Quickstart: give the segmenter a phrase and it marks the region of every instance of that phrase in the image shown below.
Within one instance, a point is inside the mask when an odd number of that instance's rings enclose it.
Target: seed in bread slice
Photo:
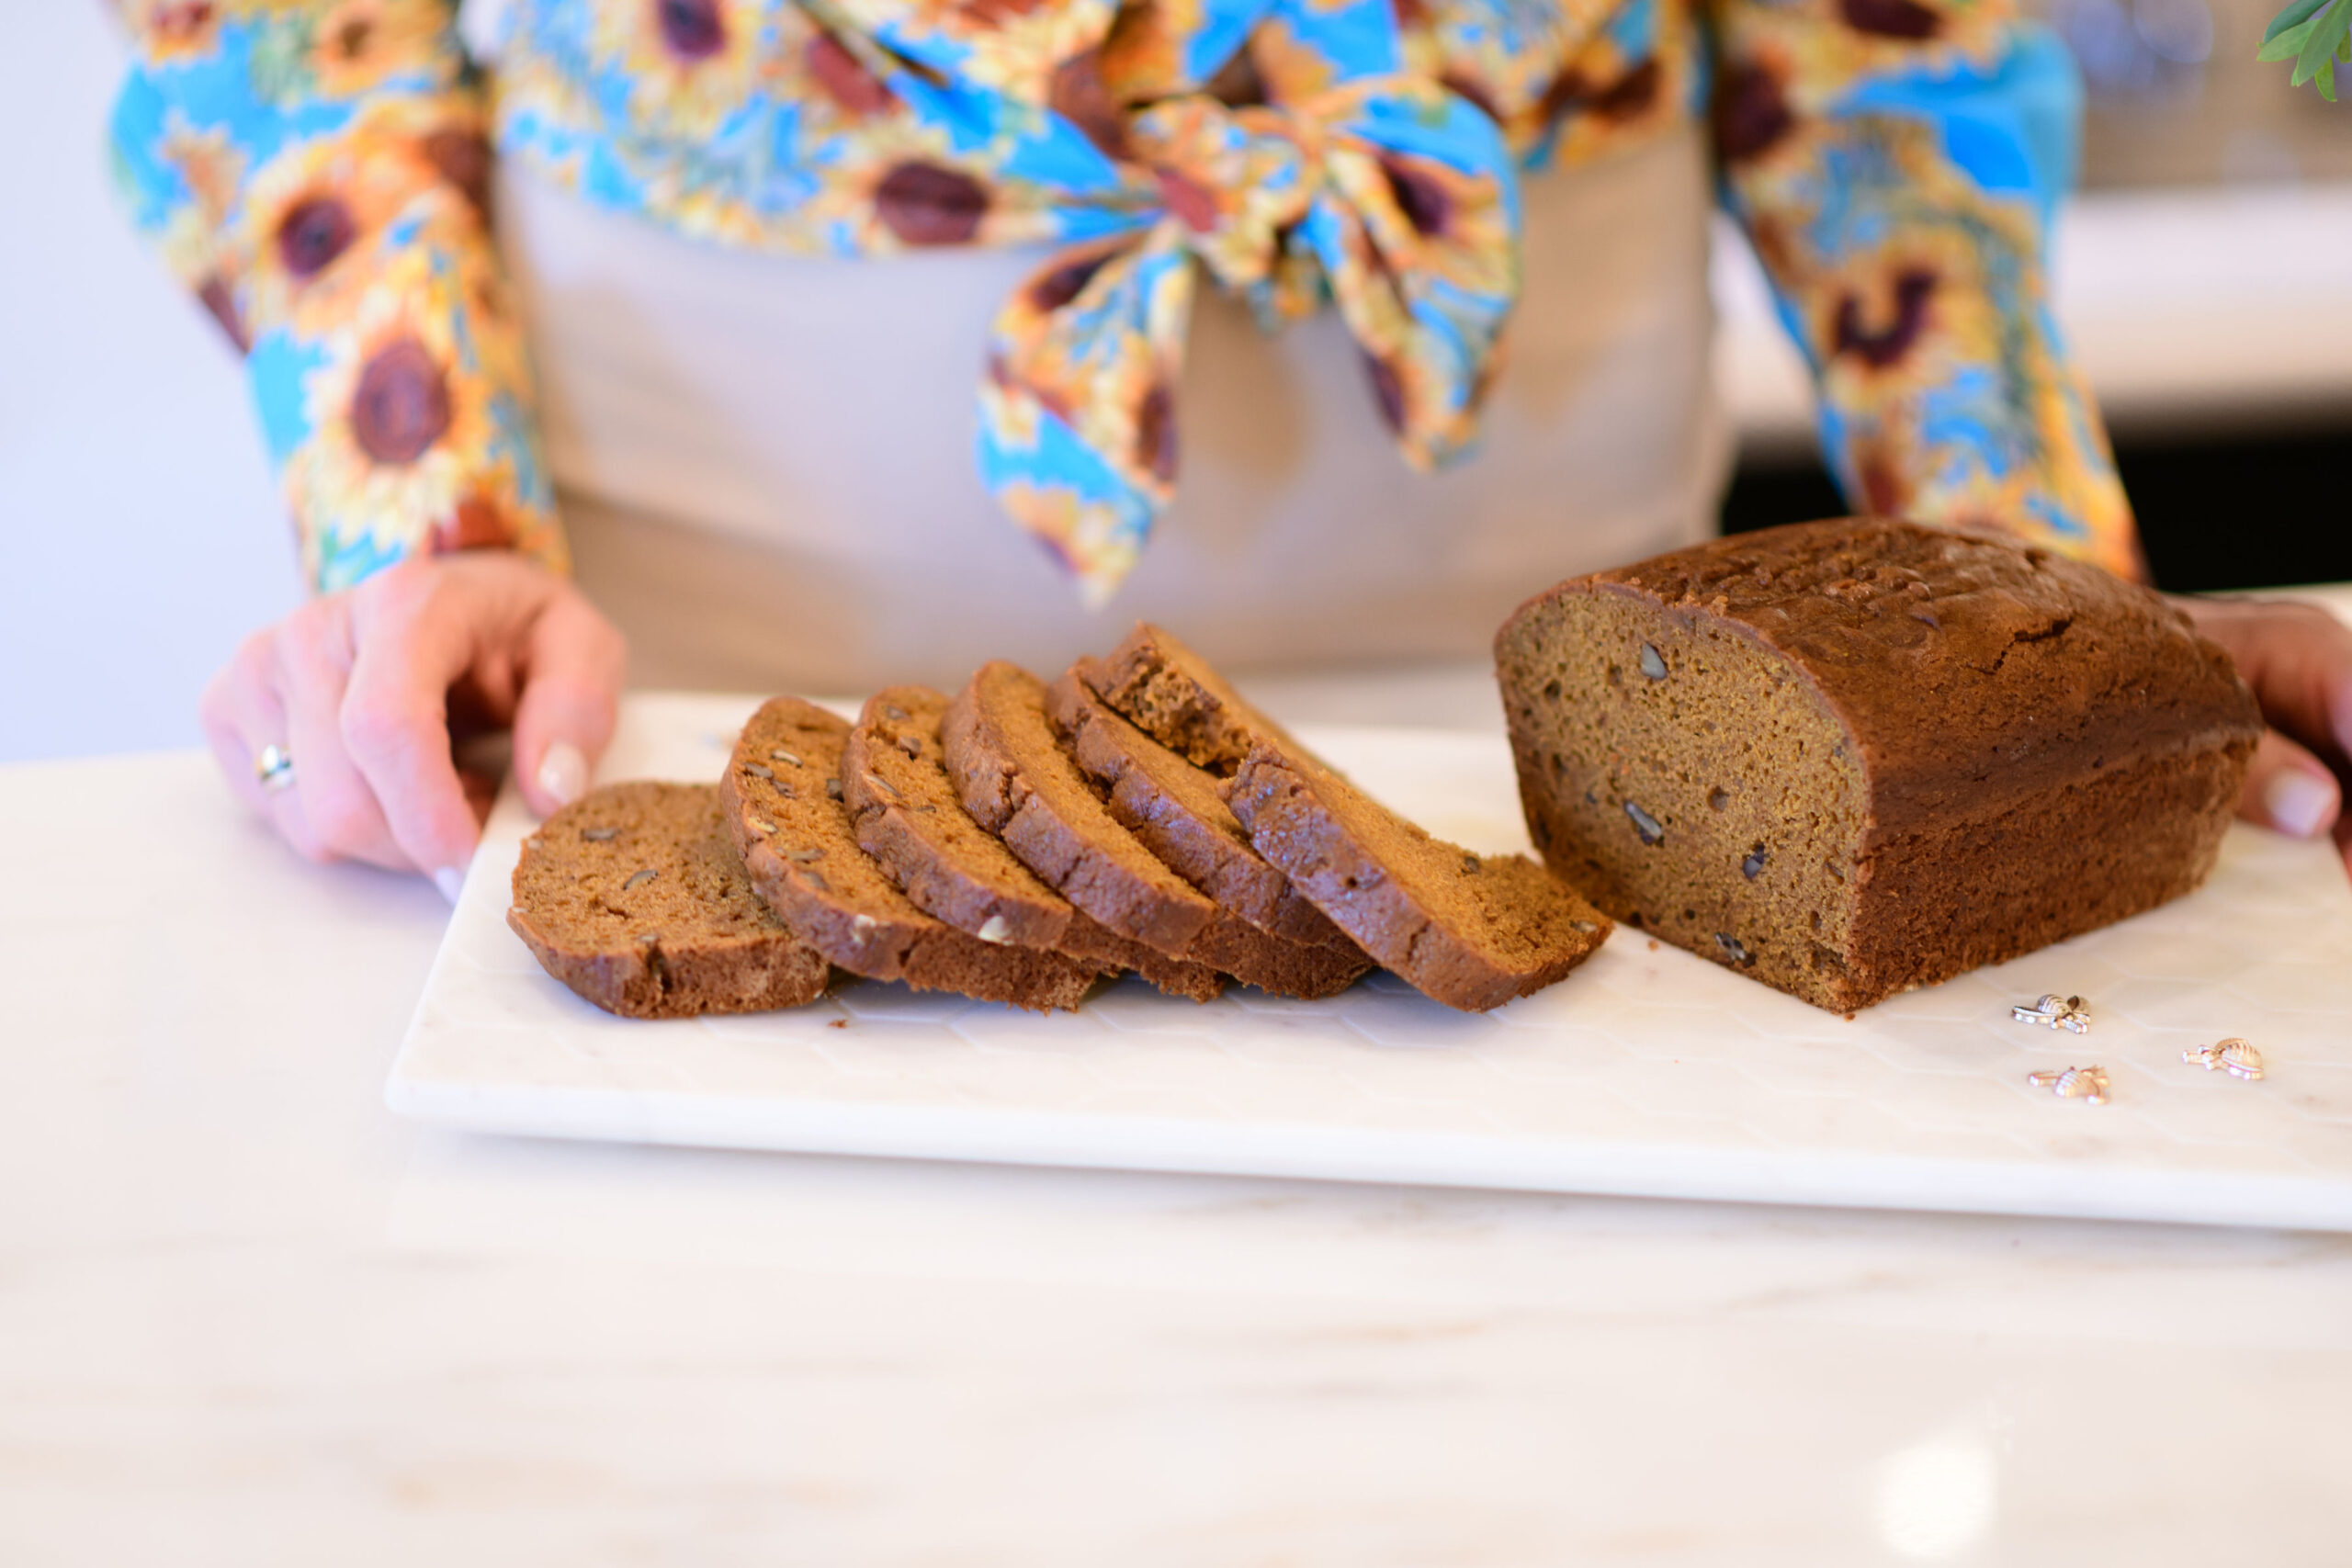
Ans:
[[[1589,956],[1609,934],[1611,921],[1536,863],[1520,855],[1485,857],[1430,835],[1377,803],[1328,768],[1261,739],[1252,745],[1233,782],[1230,803],[1255,847],[1374,957],[1431,998],[1463,1010],[1484,1011],[1550,985]]]
[[[948,772],[967,809],[1048,885],[1110,930],[1174,957],[1206,963],[1263,990],[1311,998],[1344,989],[1367,967],[1361,955],[1341,949],[1287,942],[1255,930],[1191,886],[1111,816],[1057,739],[1046,711],[1045,688],[1033,674],[1002,660],[982,668],[947,709],[940,728]]]
[[[727,830],[716,786],[640,782],[606,785],[558,811],[526,840],[513,878],[508,923],[547,972],[585,999],[617,1015],[650,1019],[765,1010],[802,1005],[822,994],[831,967],[758,898]]]
[[[1223,797],[1220,783],[1214,775],[1154,740],[1100,700],[1094,689],[1104,682],[1100,662],[1084,659],[1047,690],[1048,715],[1079,767],[1105,795],[1107,809],[1161,861],[1204,895],[1254,927],[1291,942],[1355,948],[1355,944],[1249,844],[1247,833]]]
[[[965,810],[946,773],[938,728],[949,699],[926,686],[887,687],[868,700],[844,750],[841,784],[859,844],[886,869],[918,908],[986,941],[1056,950],[1113,974],[1133,968],[1165,992],[1204,1002],[1222,993],[1225,977],[1211,966],[1168,956],[1110,931],[1049,887]]]
[[[1110,654],[1091,664],[1087,682],[1102,701],[1167,748],[1222,778],[1231,777],[1256,740],[1263,739],[1295,757],[1311,757],[1311,753],[1244,698],[1198,654],[1164,629],[1149,623],[1142,623]]]
[[[766,703],[745,726],[719,787],[729,829],[758,895],[797,934],[838,965],[858,975],[1042,1010],[1075,1008],[1098,976],[1098,968],[1058,953],[985,941],[922,912],[857,842],[839,773],[851,726],[835,716],[794,697]]]

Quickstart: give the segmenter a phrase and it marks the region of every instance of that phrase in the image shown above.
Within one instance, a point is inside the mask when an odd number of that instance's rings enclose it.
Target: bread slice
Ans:
[[[1080,961],[1097,964],[1106,975],[1132,971],[1166,994],[1203,1003],[1216,999],[1225,991],[1227,976],[1212,964],[1168,955],[1114,932],[1080,910],[1074,909],[1072,922],[1060,950]]]
[[[1485,857],[1438,838],[1381,806],[1328,768],[1261,739],[1252,745],[1232,784],[1231,806],[1255,847],[1373,957],[1433,999],[1463,1010],[1484,1011],[1550,985],[1589,957],[1609,935],[1611,920],[1534,862],[1520,855]]]
[[[640,782],[604,786],[557,812],[526,840],[513,877],[508,923],[548,974],[599,1008],[629,1018],[672,1018],[788,1008],[814,1000],[824,989],[831,966],[760,901],[727,831],[718,790],[710,785]]]
[[[1189,952],[1194,961],[1210,964],[1259,989],[1274,995],[1307,1000],[1320,999],[1346,990],[1373,967],[1370,958],[1351,943],[1345,946],[1294,942],[1269,935],[1221,908]]]
[[[938,728],[949,699],[929,687],[888,687],[869,699],[844,749],[842,787],[859,844],[886,869],[918,908],[985,941],[1054,950],[1113,974],[1133,968],[1165,992],[1200,1001],[1212,1000],[1223,991],[1224,976],[1211,966],[1168,956],[1108,931],[1050,888],[964,809],[946,773]]]
[[[1043,686],[1032,673],[1000,660],[983,666],[950,705],[941,724],[944,760],[961,802],[976,821],[998,836],[1021,861],[1074,904],[1116,932],[1172,956],[1182,956],[1216,916],[1216,906],[1162,863],[1110,817],[1071,759],[1062,750],[1045,711]]]
[[[1102,792],[1111,815],[1192,886],[1252,926],[1290,942],[1357,949],[1354,943],[1250,845],[1247,833],[1227,803],[1218,779],[1149,737],[1106,705],[1096,694],[1108,681],[1099,661],[1084,659],[1047,690],[1048,716],[1080,771]]]
[[[1296,758],[1312,754],[1245,699],[1200,656],[1162,627],[1140,622],[1113,652],[1091,667],[1086,681],[1102,701],[1167,748],[1222,778],[1234,773],[1255,741],[1262,739]]]
[[[766,703],[743,728],[719,788],[729,831],[760,897],[801,938],[837,965],[862,976],[1043,1010],[1075,1008],[1099,976],[1099,968],[1058,953],[985,941],[922,911],[857,842],[840,775],[850,726],[835,716],[797,698],[780,697]]]
[[[1046,714],[1045,689],[1033,674],[1003,660],[986,664],[948,707],[940,728],[947,770],[965,808],[1046,882],[1111,931],[1175,957],[1208,963],[1247,983],[1284,995],[1309,998],[1331,994],[1352,983],[1365,965],[1361,957],[1340,949],[1283,942],[1248,925],[1192,887],[1111,816],[1058,740]]]

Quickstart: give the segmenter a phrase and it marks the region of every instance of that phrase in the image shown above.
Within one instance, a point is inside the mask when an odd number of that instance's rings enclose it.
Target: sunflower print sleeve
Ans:
[[[2044,252],[2051,210],[2071,177],[2079,89],[2062,46],[2000,0],[1713,0],[1709,15],[1719,56],[1711,118],[1728,206],[1744,225],[1774,287],[1780,313],[1816,377],[1823,449],[1851,504],[1935,525],[1997,530],[2129,575],[2143,575],[2132,519],[2088,388],[2066,357],[2048,303]]]
[[[315,592],[337,592],[409,556],[481,547],[516,548],[560,570],[567,558],[537,439],[533,389],[520,327],[487,230],[488,141],[481,85],[456,39],[452,0],[128,0],[136,60],[114,108],[110,133],[116,177],[136,225],[243,353],[267,451],[298,531],[305,579]]]

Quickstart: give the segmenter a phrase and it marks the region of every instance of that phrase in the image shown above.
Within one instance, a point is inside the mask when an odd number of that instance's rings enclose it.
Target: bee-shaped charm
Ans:
[[[2018,1021],[2066,1030],[2078,1034],[2086,1033],[2090,1022],[2086,1002],[2080,996],[2064,997],[2047,993],[2031,1004],[2013,1007],[2011,1015]]]
[[[2030,1073],[2028,1081],[2034,1087],[2051,1089],[2058,1097],[2081,1099],[2092,1106],[2107,1103],[2109,1081],[2107,1074],[2098,1065],[2080,1067],[2070,1066],[2061,1071]]]
[[[2232,1076],[2248,1081],[2260,1080],[2265,1075],[2263,1060],[2257,1049],[2243,1038],[2230,1037],[2212,1044],[2199,1045],[2183,1052],[2184,1063],[2204,1066],[2208,1071],[2223,1070]]]

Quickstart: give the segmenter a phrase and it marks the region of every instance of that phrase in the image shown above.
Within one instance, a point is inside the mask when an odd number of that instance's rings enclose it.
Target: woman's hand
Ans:
[[[2206,635],[2227,649],[2256,694],[2270,728],[2259,745],[2241,798],[2240,815],[2296,837],[2316,838],[2331,829],[2352,871],[2352,821],[2342,809],[2344,784],[2352,778],[2352,629],[2321,608],[2300,604],[2220,598],[2176,597],[2175,601]]]
[[[528,805],[543,815],[579,796],[612,732],[627,654],[621,635],[569,581],[516,555],[481,551],[404,561],[346,591],[315,599],[248,639],[205,689],[199,713],[210,744],[234,791],[312,862],[351,858],[394,869],[425,871],[454,901],[487,811],[492,782],[461,776],[452,750],[453,735],[512,725],[514,765]],[[255,759],[275,744],[293,760],[289,784],[271,789],[257,775]]]

